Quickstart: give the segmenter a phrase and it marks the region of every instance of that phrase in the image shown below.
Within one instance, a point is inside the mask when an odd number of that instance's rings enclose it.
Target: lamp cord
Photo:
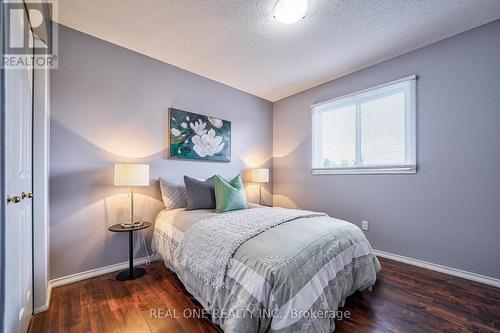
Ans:
[[[145,230],[144,230],[141,232],[143,245],[146,253],[146,265],[150,265],[151,261],[151,259],[146,245],[145,236]]]
[[[151,261],[151,257],[150,256],[146,245],[145,236],[145,230],[142,230],[140,233],[142,237],[142,241],[146,254],[146,265],[150,265]],[[130,191],[131,199],[131,223],[134,223],[134,196],[133,187],[131,187],[131,193]]]

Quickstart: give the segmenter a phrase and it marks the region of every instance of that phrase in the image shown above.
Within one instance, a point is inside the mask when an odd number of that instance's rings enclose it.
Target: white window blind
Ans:
[[[313,152],[312,161],[314,174],[341,173],[414,173],[416,169],[415,119],[416,107],[416,75],[335,99],[312,105],[313,122]]]

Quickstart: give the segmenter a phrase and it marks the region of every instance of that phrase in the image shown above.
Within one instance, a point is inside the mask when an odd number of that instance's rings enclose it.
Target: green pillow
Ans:
[[[246,209],[248,208],[245,191],[240,175],[228,182],[219,176],[215,176],[215,190],[216,208],[217,212],[224,212],[233,210]]]

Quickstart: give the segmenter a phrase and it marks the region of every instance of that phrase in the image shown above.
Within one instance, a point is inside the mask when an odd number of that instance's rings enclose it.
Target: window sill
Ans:
[[[355,174],[416,174],[416,165],[405,165],[403,166],[366,167],[342,168],[318,168],[312,169],[312,175],[319,175],[338,174],[336,175],[346,174],[350,175]]]

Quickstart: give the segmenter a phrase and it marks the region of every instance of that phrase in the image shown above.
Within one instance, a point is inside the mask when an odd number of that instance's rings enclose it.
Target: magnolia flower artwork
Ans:
[[[231,122],[219,119],[172,108],[169,108],[169,139],[169,154],[170,158],[183,159],[205,160],[210,161],[229,162],[231,158]]]

